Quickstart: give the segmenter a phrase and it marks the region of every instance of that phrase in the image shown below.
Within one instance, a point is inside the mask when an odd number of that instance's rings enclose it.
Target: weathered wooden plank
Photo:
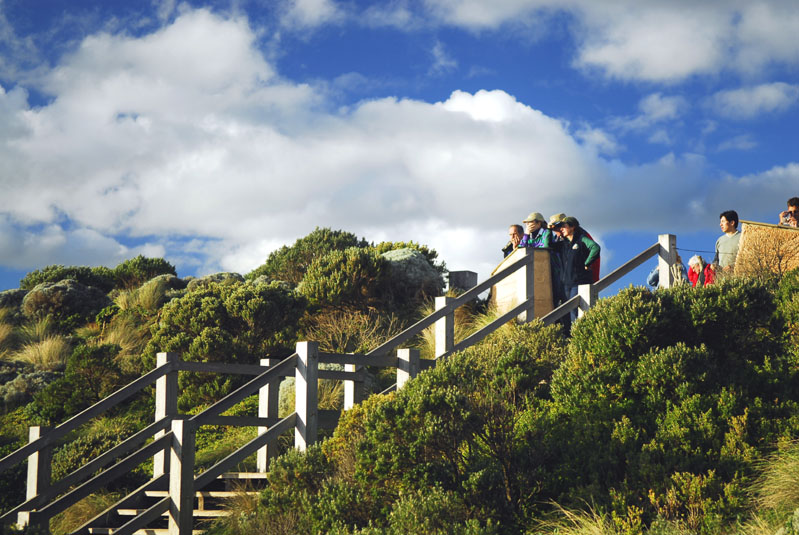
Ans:
[[[298,360],[298,355],[295,353],[240,387],[227,396],[191,418],[196,425],[205,425],[205,419],[219,415],[251,395],[257,393],[261,387],[279,378],[286,376],[288,370],[292,370],[292,374]]]

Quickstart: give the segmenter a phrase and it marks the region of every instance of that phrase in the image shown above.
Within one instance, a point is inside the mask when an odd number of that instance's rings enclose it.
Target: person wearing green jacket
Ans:
[[[600,246],[586,234],[574,217],[566,217],[560,227],[560,234],[564,239],[559,244],[562,267],[562,279],[564,288],[565,298],[567,300],[577,295],[579,285],[592,283],[592,277],[591,272],[593,264],[597,261],[600,253]],[[577,317],[577,309],[571,312],[573,322]]]

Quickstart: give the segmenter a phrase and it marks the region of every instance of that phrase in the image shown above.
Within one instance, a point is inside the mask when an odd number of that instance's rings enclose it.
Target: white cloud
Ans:
[[[333,0],[288,0],[287,3],[288,8],[282,18],[282,22],[286,26],[300,29],[304,29],[341,21],[344,14]]]
[[[439,41],[437,41],[432,49],[433,63],[429,70],[430,74],[435,75],[447,74],[457,69],[458,65],[458,62],[450,56],[443,44]]]
[[[726,140],[720,143],[717,150],[720,152],[729,150],[738,151],[745,151],[754,149],[758,146],[757,142],[748,134],[743,134]]]
[[[709,105],[719,114],[726,117],[737,119],[748,119],[766,114],[784,111],[794,105],[799,99],[799,85],[793,85],[782,82],[774,82],[774,83],[717,92],[709,101]]]
[[[317,226],[340,227],[370,239],[415,240],[434,246],[452,269],[478,269],[484,274],[497,262],[507,226],[532,211],[573,213],[595,233],[624,229],[674,231],[692,228],[693,216],[674,218],[685,206],[686,190],[697,207],[707,202],[706,169],[701,157],[671,155],[637,168],[601,158],[600,153],[615,147],[612,138],[586,124],[574,135],[566,123],[546,115],[503,91],[454,92],[440,103],[388,98],[361,102],[344,111],[330,111],[324,97],[308,86],[283,81],[256,49],[254,32],[243,19],[226,19],[202,10],[183,12],[170,26],[140,38],[108,34],[92,35],[41,80],[54,99],[50,104],[31,109],[21,89],[0,93],[0,182],[0,210],[14,238],[0,247],[0,257],[35,268],[51,263],[117,263],[126,238],[147,238],[149,247],[201,272],[223,269],[247,271],[259,265],[270,249],[303,236]],[[679,115],[680,105],[661,95],[642,101],[642,113],[657,123]],[[76,230],[64,230],[60,224],[66,218]]]
[[[624,132],[649,130],[654,126],[679,119],[689,107],[687,100],[680,96],[665,96],[658,92],[649,95],[641,99],[638,104],[639,114],[635,116],[615,118],[610,121],[612,127]],[[666,142],[668,134],[661,126],[651,134],[650,138],[653,142],[662,143]]]
[[[794,38],[799,30],[799,10],[794,0],[710,0],[703,2],[676,0],[668,2],[640,2],[636,0],[619,0],[612,2],[598,2],[594,0],[501,0],[489,2],[482,0],[426,0],[429,23],[452,25],[475,31],[500,31],[509,26],[526,28],[526,34],[536,37],[547,31],[551,17],[558,15],[571,17],[574,22],[570,27],[578,44],[574,65],[584,69],[595,69],[614,79],[676,82],[698,75],[710,75],[726,70],[750,74],[760,72],[774,63],[793,65],[799,64],[799,40]]]

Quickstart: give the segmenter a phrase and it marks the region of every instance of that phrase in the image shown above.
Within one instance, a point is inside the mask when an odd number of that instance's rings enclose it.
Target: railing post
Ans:
[[[171,418],[178,414],[177,406],[178,388],[178,371],[175,369],[156,380],[155,407],[154,421],[158,421],[163,418]],[[169,472],[169,453],[165,450],[155,454],[153,458],[153,478]],[[171,352],[159,352],[157,356],[156,368],[177,363],[180,359],[180,354]],[[166,430],[155,433],[155,440],[166,434]]]
[[[420,371],[420,353],[418,349],[408,349],[404,348],[397,351],[398,360],[397,375],[397,390],[401,389],[408,381],[418,375]]]
[[[51,472],[52,446],[47,446],[31,454],[28,458],[26,489],[26,501],[32,499],[49,487],[51,483]],[[50,519],[42,518],[34,511],[22,511],[17,514],[17,522],[20,527],[29,526],[37,533],[49,533],[48,525]],[[50,431],[52,427],[40,426],[29,426],[29,442],[35,441]]]
[[[170,453],[169,491],[170,503],[169,507],[168,530],[168,535],[192,535],[194,488],[193,490],[195,449],[195,436],[196,430],[194,424],[188,420],[178,419],[172,421],[171,428],[173,435],[172,445]]]
[[[595,305],[597,298],[597,294],[596,290],[592,284],[583,284],[578,286],[578,296],[581,298],[578,306],[578,317],[582,317],[589,309]]]
[[[277,379],[260,388],[259,393],[258,412],[258,416],[262,418],[274,418],[276,422],[279,415],[279,388],[281,379]],[[278,452],[278,445],[277,438],[258,450],[256,455],[257,471],[264,474],[267,471],[270,460],[277,456]],[[264,358],[260,360],[260,364],[267,369],[277,364],[279,359]],[[265,426],[258,426],[258,434],[261,435],[268,431],[269,427]]]
[[[453,348],[454,344],[454,311],[451,311],[440,319],[435,322],[434,332],[435,334],[435,357],[437,358],[445,354]],[[435,297],[435,311],[446,308],[453,299],[449,297]]]
[[[532,260],[535,248],[524,248],[525,255],[530,260],[529,264],[522,268],[517,273],[517,305],[528,301],[529,307],[517,316],[518,320],[523,323],[534,320],[534,263]]]
[[[345,372],[358,372],[359,376],[358,378],[344,381],[344,410],[349,410],[364,399],[364,382],[361,377],[363,368],[354,364],[345,364]]]
[[[302,451],[315,442],[317,438],[318,412],[318,343],[305,341],[297,343],[296,350],[299,357],[295,375],[295,411],[297,415],[297,420],[295,430],[295,447]]]
[[[660,288],[669,288],[673,286],[675,281],[674,274],[671,269],[677,262],[676,258],[677,254],[676,247],[676,235],[668,234],[662,234],[658,236],[658,242],[660,246],[659,253],[658,267],[659,285]]]

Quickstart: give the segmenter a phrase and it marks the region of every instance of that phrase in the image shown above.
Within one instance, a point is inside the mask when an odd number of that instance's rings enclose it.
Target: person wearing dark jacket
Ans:
[[[566,301],[577,295],[579,285],[592,283],[592,266],[598,259],[600,252],[600,247],[595,241],[588,237],[575,218],[566,216],[560,227],[560,234],[564,239],[560,244],[560,254],[562,265],[562,277]],[[577,309],[571,311],[572,321],[577,319]]]

